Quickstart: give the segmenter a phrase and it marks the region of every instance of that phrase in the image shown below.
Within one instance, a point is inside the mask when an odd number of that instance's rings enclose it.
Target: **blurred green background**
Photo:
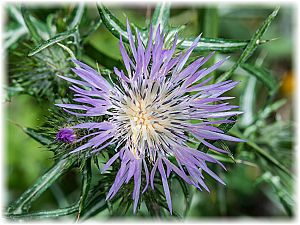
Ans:
[[[5,103],[5,122],[6,144],[5,159],[6,190],[5,194],[6,200],[6,205],[16,199],[41,175],[53,164],[51,153],[24,133],[21,127],[36,127],[42,125],[48,112],[48,108],[51,102],[37,102],[34,97],[27,95],[19,95],[13,97]],[[267,182],[257,182],[263,172],[258,166],[239,164],[226,164],[228,172],[220,174],[227,184],[225,188],[215,182],[210,183],[211,194],[191,190],[193,194],[193,200],[187,218],[223,216],[243,216],[247,217],[262,216],[286,217],[286,213],[276,194],[272,185]],[[204,37],[219,37],[229,39],[250,39],[259,26],[274,9],[275,5],[234,5],[230,4],[208,5],[192,5],[188,6],[172,4],[170,24],[174,26],[185,24],[187,28],[180,34],[186,37],[195,36],[202,32]],[[275,121],[275,117],[280,117],[281,122],[276,129],[283,130],[286,123],[290,123],[293,121],[295,81],[294,60],[295,41],[294,32],[296,26],[294,18],[295,10],[292,5],[284,5],[266,33],[264,39],[277,39],[268,43],[261,45],[250,60],[255,61],[256,57],[264,56],[264,66],[270,70],[282,85],[276,99],[283,98],[287,100],[286,104],[274,113],[270,119],[270,124]],[[79,194],[80,178],[78,171],[74,170],[59,180],[57,184],[52,187],[33,205],[33,209],[39,210],[65,206]],[[101,60],[105,60],[106,55],[117,60],[121,58],[118,46],[118,40],[102,24],[99,29],[88,38],[85,47],[91,49],[88,54],[83,56],[84,61],[94,66],[97,60],[101,65]],[[149,20],[155,6],[151,4],[145,6],[123,5],[113,5],[108,7],[123,23],[128,16],[130,22],[145,27],[145,18]],[[72,8],[72,5],[66,5],[51,7],[31,6],[31,10],[34,16],[44,21],[46,16],[63,8]],[[238,104],[248,78],[241,72],[237,71],[233,79],[243,81],[231,94],[238,98],[234,101]],[[183,195],[176,191],[178,184],[174,183],[172,187],[172,196],[174,208],[180,207],[183,200]],[[258,82],[256,92],[257,98],[256,109],[260,108],[264,99],[264,87]],[[264,141],[269,138],[269,144],[275,139],[271,132],[274,128],[266,127],[262,132],[266,138],[260,141],[264,146]],[[88,4],[87,14],[92,18],[100,17],[94,4]],[[292,145],[283,148],[283,154],[293,155]],[[98,215],[99,218],[108,217],[108,211],[106,210]],[[282,134],[293,140],[292,128],[288,127],[290,134]],[[6,25],[11,25],[13,19],[7,14]],[[241,52],[231,53],[233,62]],[[8,50],[13,51],[15,46],[11,45]],[[240,149],[242,157],[244,150]],[[215,25],[210,27],[210,22]]]

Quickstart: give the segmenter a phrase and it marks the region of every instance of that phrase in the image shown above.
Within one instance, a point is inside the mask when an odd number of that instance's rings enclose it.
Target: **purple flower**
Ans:
[[[207,173],[219,182],[225,184],[207,165],[207,162],[218,164],[225,169],[221,163],[207,154],[189,146],[187,142],[202,143],[217,152],[226,153],[226,151],[211,144],[206,140],[224,140],[237,142],[242,140],[227,135],[221,130],[213,125],[217,124],[234,122],[223,118],[242,113],[237,111],[229,111],[237,107],[222,102],[232,97],[221,97],[222,94],[235,87],[237,83],[230,80],[214,84],[206,85],[211,79],[206,76],[219,67],[226,59],[220,61],[208,68],[200,68],[213,54],[196,60],[188,66],[184,67],[189,57],[199,41],[200,36],[195,39],[190,48],[179,54],[175,54],[177,34],[170,48],[165,47],[164,39],[165,37],[159,26],[156,33],[150,28],[148,43],[143,43],[138,30],[135,42],[128,21],[127,30],[132,56],[131,58],[126,50],[120,36],[120,49],[126,70],[113,69],[118,78],[118,84],[112,84],[102,77],[98,72],[81,62],[74,60],[77,67],[72,70],[82,79],[62,78],[72,83],[70,89],[74,91],[74,104],[57,104],[67,112],[76,116],[95,117],[106,115],[110,118],[105,121],[81,123],[72,127],[74,129],[88,129],[90,133],[76,141],[80,142],[86,139],[86,143],[70,152],[88,151],[96,153],[105,149],[108,145],[117,144],[116,153],[104,166],[103,173],[118,159],[122,162],[114,182],[107,195],[107,199],[113,198],[122,185],[133,179],[134,183],[134,189],[132,195],[134,202],[133,210],[136,211],[140,195],[146,191],[149,185],[154,189],[154,178],[157,173],[160,177],[170,212],[172,214],[172,205],[168,181],[171,171],[175,173],[189,184],[193,185],[200,190],[209,190],[204,181],[203,172]],[[171,162],[171,158],[175,159],[176,163]],[[210,120],[214,118],[219,118],[219,120]]]
[[[70,143],[74,142],[74,141],[76,138],[76,136],[73,129],[67,128],[64,128],[60,129],[56,136],[56,140],[61,142]]]

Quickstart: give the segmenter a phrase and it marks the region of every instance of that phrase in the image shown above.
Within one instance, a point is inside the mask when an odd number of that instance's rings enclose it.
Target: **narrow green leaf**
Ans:
[[[33,39],[36,43],[40,43],[42,40],[41,36],[39,35],[35,26],[35,25],[31,19],[31,16],[28,10],[23,7],[21,7],[21,12],[26,25]]]
[[[242,63],[246,62],[248,58],[252,55],[261,40],[261,38],[268,28],[273,20],[274,20],[279,10],[279,7],[277,7],[269,16],[263,23],[261,27],[259,28],[251,39],[251,40],[244,52],[243,52],[241,61]]]
[[[203,52],[216,51],[220,52],[225,53],[235,52],[236,51],[245,49],[248,44],[249,44],[250,40],[234,40],[218,38],[200,38],[200,40],[194,50],[194,52]],[[183,42],[177,47],[180,49],[185,49],[191,46],[194,40],[194,39],[187,38],[189,39],[183,39],[179,38],[177,42]],[[260,44],[268,42],[268,40],[258,43]]]
[[[246,63],[242,63],[244,64],[240,64],[241,68],[242,68],[247,71],[250,75],[254,76],[264,84],[270,91],[270,93],[274,93],[278,88],[278,83],[275,78],[269,71],[262,67],[257,67],[257,66]]]
[[[227,155],[234,163],[235,161],[234,157],[230,149],[224,141],[220,140],[217,141],[217,142],[221,147],[223,149],[226,151],[227,151]]]
[[[58,34],[51,38],[45,41],[44,41],[31,51],[28,55],[28,56],[32,56],[46,48],[50,46],[66,39],[74,35],[78,28],[76,27],[72,29],[62,33]]]
[[[43,145],[49,145],[54,140],[48,139],[50,138],[46,136],[44,135],[43,135],[35,129],[31,128],[22,127],[23,131],[32,138],[37,141]]]
[[[152,18],[153,34],[154,32],[155,34],[159,24],[160,24],[160,30],[164,32],[167,27],[170,14],[170,6],[171,6],[170,2],[159,2],[155,8]]]
[[[126,27],[104,6],[101,4],[97,5],[98,11],[102,20],[104,24],[107,28],[113,35],[119,39],[121,34],[124,41],[128,42],[128,36],[126,31]]]
[[[279,10],[279,7],[277,7],[268,17],[263,23],[253,36],[238,60],[232,67],[232,68],[225,73],[220,77],[217,80],[217,82],[221,82],[226,80],[229,79],[236,69],[237,68],[241,65],[239,64],[245,63],[249,57],[253,54],[254,50],[256,49],[259,44],[261,40],[261,38],[276,16]]]
[[[230,40],[219,38],[201,38],[197,46],[194,50],[194,52],[213,51],[217,51],[225,53],[232,52],[243,49],[249,44],[250,40]],[[119,39],[121,34],[123,40],[128,43],[128,37],[127,33],[126,28],[107,8],[102,5],[97,5],[98,10],[102,21],[107,28],[115,37]],[[194,40],[195,39],[185,39],[179,38],[177,43],[182,43],[177,48],[183,50],[191,46]],[[144,33],[146,32],[141,32],[143,40],[149,35]],[[259,44],[267,42],[268,41],[261,41]],[[172,31],[172,29],[169,30]]]
[[[30,207],[32,202],[34,201],[51,186],[53,182],[54,182],[66,172],[73,166],[75,161],[76,161],[76,157],[69,157],[60,160],[50,169],[43,175],[29,188],[18,198],[18,200],[13,203],[8,207],[7,211],[8,213],[19,214],[28,211]]]
[[[29,213],[24,213],[16,214],[6,213],[5,216],[6,217],[10,219],[15,219],[13,220],[20,219],[24,219],[29,220],[36,219],[55,218],[57,217],[69,215],[74,213],[78,211],[78,204],[79,206],[78,202],[77,204],[67,207],[54,210],[45,211]]]

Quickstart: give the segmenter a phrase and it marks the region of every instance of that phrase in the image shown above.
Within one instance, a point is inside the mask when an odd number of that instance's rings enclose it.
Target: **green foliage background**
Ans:
[[[179,182],[174,178],[171,187],[174,207],[181,217],[190,218],[213,217],[230,217],[234,216],[243,217],[261,216],[276,217],[292,217],[295,203],[293,187],[294,181],[293,175],[294,157],[293,143],[294,139],[293,114],[294,109],[293,100],[295,76],[293,67],[294,45],[295,12],[292,5],[282,6],[266,32],[259,30],[264,37],[255,39],[255,33],[276,7],[272,5],[263,5],[259,6],[222,4],[218,5],[197,5],[185,6],[172,4],[168,22],[172,27],[187,26],[180,33],[183,38],[195,37],[203,31],[203,38],[221,38],[239,40],[254,40],[254,45],[245,53],[242,48],[229,53],[222,49],[218,50],[214,61],[231,54],[230,60],[215,74],[216,80],[221,79],[224,74],[242,82],[229,94],[236,96],[235,103],[240,105],[245,114],[239,118],[238,122],[229,133],[233,135],[247,139],[248,143],[228,144],[235,161],[229,157],[220,159],[227,162],[228,172],[220,172],[220,176],[227,183],[225,187],[209,180],[210,193],[196,191],[191,187],[184,191],[175,191],[181,188]],[[76,9],[75,5],[46,6],[38,5],[24,7],[23,16],[19,5],[6,4],[7,14],[5,40],[8,76],[8,98],[5,104],[6,149],[5,154],[6,182],[6,205],[14,201],[43,174],[53,165],[53,154],[26,133],[26,127],[36,128],[48,119],[44,116],[49,115],[48,108],[52,107],[55,98],[53,89],[47,89],[47,82],[41,92],[35,93],[36,89],[28,90],[26,84],[14,82],[18,73],[22,76],[26,73],[26,56],[34,52],[41,41],[38,34],[25,32],[15,40],[20,24],[20,16],[34,18],[33,25],[37,27],[42,23],[47,24],[51,19],[56,26],[49,38],[61,34],[66,35],[67,31],[75,27],[68,27]],[[120,65],[121,57],[118,46],[118,40],[100,19],[96,4],[89,4],[84,9],[79,28],[82,42],[76,43],[71,37],[59,41],[78,55],[85,62],[96,68],[98,62],[102,71]],[[32,205],[32,211],[45,211],[57,208],[63,208],[75,203],[81,192],[81,173],[79,169],[73,169],[54,184]],[[137,7],[132,5],[120,6],[106,6],[124,25],[127,16],[135,26],[146,27],[156,6],[150,4]],[[95,218],[105,218],[124,215],[122,210],[116,211],[108,207],[98,213]],[[55,44],[49,47],[56,55],[60,54],[67,57],[68,53]],[[27,79],[33,83],[37,71],[30,69]],[[143,206],[138,216],[148,216],[147,209]],[[36,54],[41,54],[41,58],[48,57],[47,48]],[[70,218],[75,218],[78,204],[69,210],[74,213]],[[94,176],[101,176],[94,164],[92,168]],[[272,40],[257,46],[257,40]],[[208,52],[199,50],[194,56],[206,54]],[[129,209],[125,214],[130,217],[134,216]],[[17,59],[14,53],[20,53],[22,57]],[[97,179],[93,177],[92,184],[97,185]],[[86,38],[82,38],[85,34],[89,34]],[[37,63],[36,67],[44,65]],[[24,60],[24,64],[17,60]],[[62,73],[69,73],[67,69]],[[118,203],[113,207],[118,208]],[[225,42],[226,46],[231,44]]]

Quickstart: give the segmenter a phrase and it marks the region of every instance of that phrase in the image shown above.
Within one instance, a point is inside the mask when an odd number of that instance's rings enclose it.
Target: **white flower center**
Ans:
[[[183,134],[182,127],[182,119],[186,111],[185,104],[181,104],[184,99],[172,99],[172,93],[168,93],[164,92],[164,83],[160,85],[156,82],[149,82],[145,84],[148,81],[145,81],[135,87],[128,88],[126,93],[117,91],[114,95],[112,101],[114,106],[112,111],[113,117],[112,121],[118,128],[118,140],[123,139],[127,144],[136,158],[149,154],[150,160],[155,158],[156,151],[165,154],[169,148],[170,149],[169,145],[179,142],[178,134]]]

